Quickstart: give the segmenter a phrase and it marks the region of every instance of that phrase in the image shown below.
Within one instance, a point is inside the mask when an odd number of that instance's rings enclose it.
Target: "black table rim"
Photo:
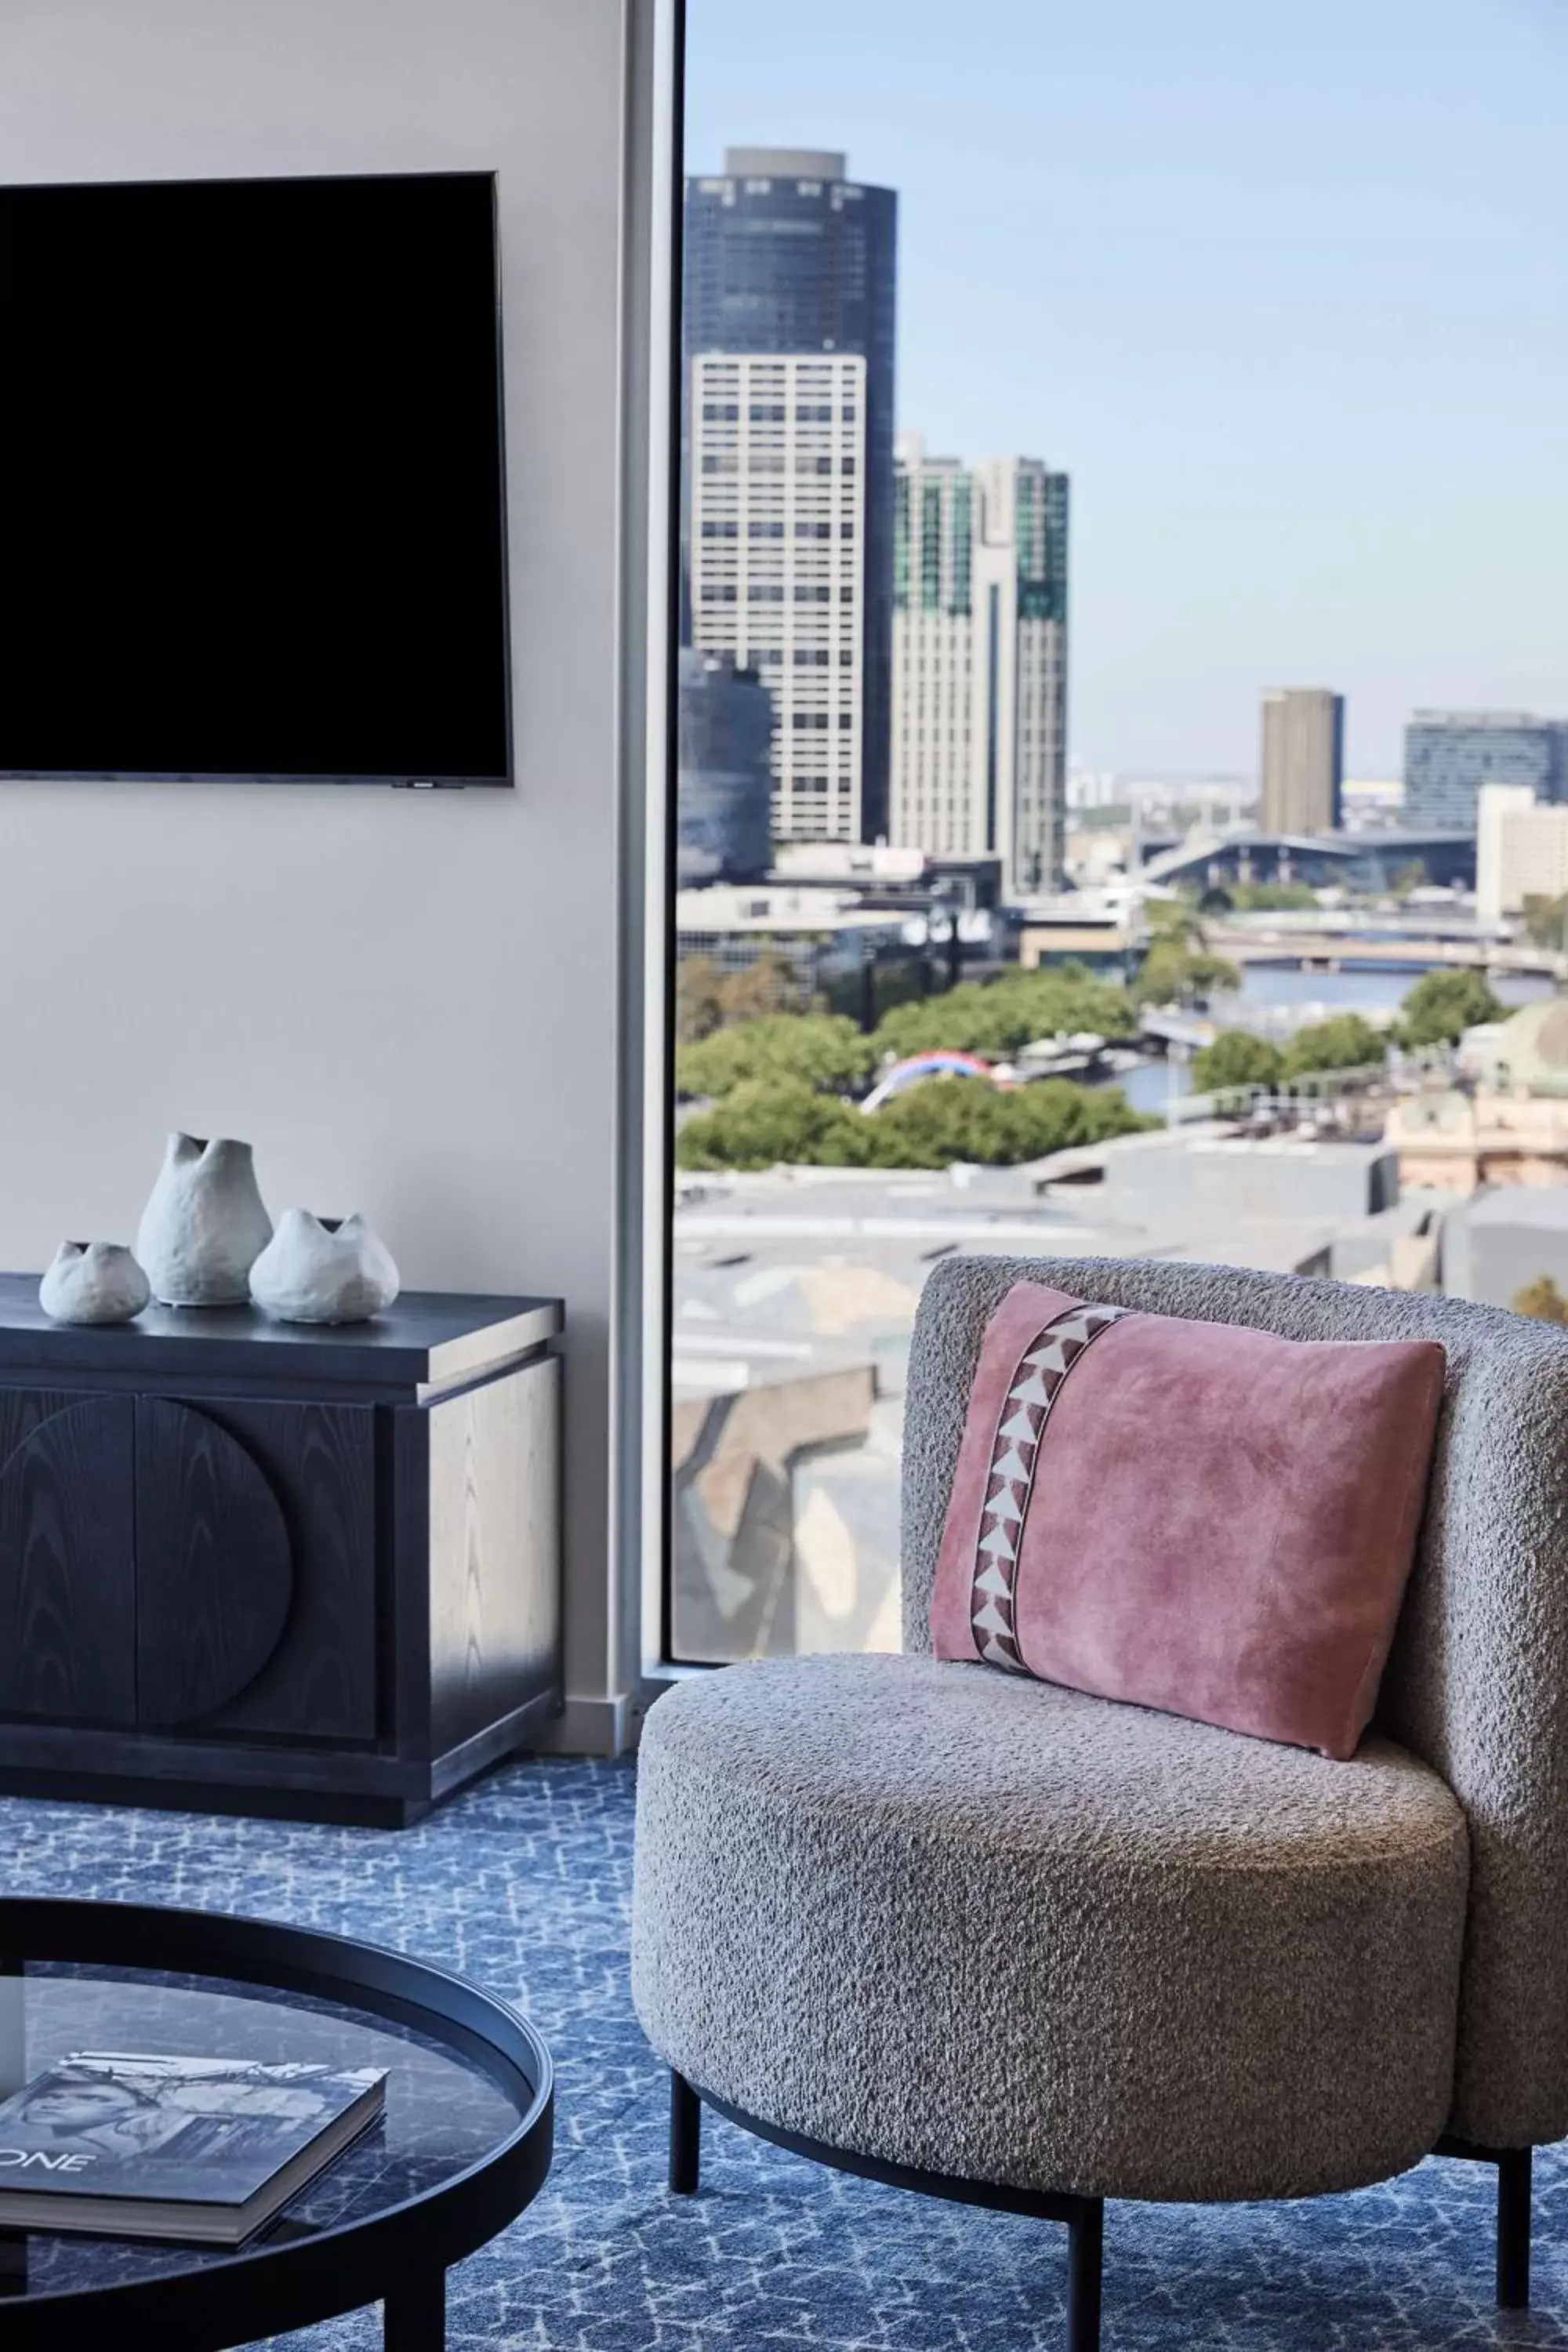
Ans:
[[[439,2270],[479,2249],[529,2205],[548,2173],[552,2146],[552,2068],[545,2044],[518,2011],[451,1972],[385,1948],[332,1934],[227,1915],[68,1899],[3,1898],[0,1902],[0,1968],[61,1962],[205,1975],[272,1990],[308,1994],[414,2027],[478,2060],[517,2097],[522,2111],[515,2129],[481,2158],[438,2186],[367,2216],[300,2237],[262,2241],[219,2262],[146,2278],[0,2300],[0,2347],[6,2352],[58,2352],[62,2325],[88,2318],[144,2331],[132,2340],[157,2343],[161,2352],[208,2352],[326,2320],[396,2293],[418,2274]]]

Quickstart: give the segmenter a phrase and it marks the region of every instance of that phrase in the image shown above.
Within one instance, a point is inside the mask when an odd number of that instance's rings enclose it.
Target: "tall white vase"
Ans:
[[[141,1220],[135,1252],[157,1299],[169,1306],[197,1307],[244,1303],[249,1296],[249,1269],[272,1236],[272,1226],[257,1185],[250,1144],[231,1139],[200,1139],[178,1132],[169,1138],[163,1168]]]

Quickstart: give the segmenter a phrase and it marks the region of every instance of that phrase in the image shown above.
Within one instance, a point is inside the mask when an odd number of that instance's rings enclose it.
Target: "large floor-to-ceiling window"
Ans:
[[[910,1331],[926,1273],[945,1254],[1182,1256],[1474,1296],[1568,1318],[1568,438],[1563,432],[1568,16],[1536,0],[1327,0],[1310,12],[1151,0],[689,0],[685,110],[676,843],[668,1647],[677,1661],[897,1643],[900,1422]]]

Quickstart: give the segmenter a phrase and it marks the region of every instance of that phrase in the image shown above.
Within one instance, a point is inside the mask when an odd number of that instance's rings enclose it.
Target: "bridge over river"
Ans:
[[[1327,929],[1258,929],[1214,921],[1205,924],[1207,950],[1238,965],[1273,965],[1329,971],[1390,970],[1419,973],[1436,968],[1472,969],[1491,973],[1544,977],[1560,984],[1568,981],[1568,954],[1531,945],[1458,936],[1369,935]]]

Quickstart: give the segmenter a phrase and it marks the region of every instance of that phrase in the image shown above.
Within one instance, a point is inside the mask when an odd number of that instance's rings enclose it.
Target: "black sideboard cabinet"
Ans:
[[[0,1790],[401,1825],[497,1759],[529,1745],[560,1706],[560,1301],[412,1293],[371,1323],[331,1328],[274,1324],[253,1309],[149,1309],[132,1324],[104,1328],[52,1325],[37,1305],[36,1276],[0,1276]]]

